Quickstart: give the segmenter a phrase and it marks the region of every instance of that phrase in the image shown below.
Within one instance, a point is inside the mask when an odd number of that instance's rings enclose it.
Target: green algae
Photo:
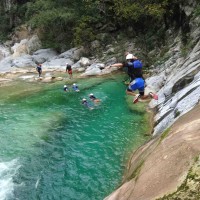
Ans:
[[[170,194],[165,195],[162,197],[155,200],[192,200],[196,200],[200,199],[200,161],[199,156],[194,158],[194,162],[191,168],[190,168],[186,177],[182,184],[178,187],[176,191]]]

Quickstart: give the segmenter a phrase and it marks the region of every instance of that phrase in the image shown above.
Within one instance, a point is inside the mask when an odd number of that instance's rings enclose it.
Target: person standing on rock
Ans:
[[[72,68],[70,64],[66,63],[66,72],[68,72],[70,80],[72,77]]]
[[[36,68],[37,73],[38,71],[39,77],[40,79],[42,72],[42,65],[40,64],[38,64]]]

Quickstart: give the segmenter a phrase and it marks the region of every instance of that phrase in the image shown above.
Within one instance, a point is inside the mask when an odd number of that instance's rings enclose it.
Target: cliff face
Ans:
[[[200,149],[200,103],[195,108],[179,119],[171,128],[164,132],[164,134],[159,137],[157,137],[146,144],[136,151],[130,161],[127,172],[124,179],[124,183],[114,192],[110,196],[105,199],[108,200],[117,200],[115,199],[124,200],[128,199],[135,200],[152,200],[161,197],[168,199],[175,199],[175,197],[180,197],[180,190],[183,198],[190,196],[190,199],[198,199],[200,194],[198,188],[200,186],[198,181],[199,175],[199,165],[197,164],[188,172],[192,165],[196,162],[199,155]],[[169,194],[174,193],[167,198],[162,196]],[[190,177],[190,182],[185,180],[189,180]]]
[[[154,101],[150,102],[150,107],[156,109],[156,114],[154,119],[155,123],[153,135],[153,139],[138,149],[131,158],[121,186],[118,189],[105,199],[108,200],[145,200],[166,199],[200,199],[199,186],[199,172],[200,170],[198,158],[200,154],[200,65],[200,29],[199,27],[200,21],[199,17],[195,17],[191,15],[194,9],[191,3],[191,7],[182,8],[189,17],[191,14],[190,29],[190,48],[192,49],[185,53],[185,47],[182,46],[181,39],[179,34],[174,37],[172,43],[168,46],[168,50],[165,54],[163,60],[156,64],[157,67],[153,66],[152,73],[156,75],[146,80],[147,85],[153,86],[153,89],[157,91],[159,98],[157,102]]]

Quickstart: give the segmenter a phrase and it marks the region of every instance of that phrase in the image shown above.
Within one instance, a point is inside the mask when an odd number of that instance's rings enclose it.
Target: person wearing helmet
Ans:
[[[82,100],[82,104],[86,107],[90,109],[94,109],[93,108],[89,103],[87,100],[88,99],[83,98]]]
[[[90,100],[96,103],[101,101],[101,100],[95,97],[94,94],[91,93],[89,96]]]
[[[70,64],[66,63],[66,72],[68,72],[70,80],[72,77],[72,68]]]
[[[39,77],[41,77],[42,71],[42,65],[40,64],[38,64],[36,68],[37,73],[38,71]]]
[[[126,62],[121,63],[117,63],[110,65],[110,67],[127,68],[127,73],[129,77],[129,83],[133,81],[136,78],[142,78],[144,79],[142,72],[142,62],[136,57],[132,54],[128,52],[126,54]]]
[[[134,104],[138,102],[140,97],[142,99],[152,98],[156,100],[158,100],[158,96],[155,94],[151,92],[147,95],[144,94],[145,84],[145,82],[143,78],[135,78],[129,85],[126,91],[127,94],[130,95],[135,96],[135,99],[134,97],[133,102]],[[139,91],[139,94],[135,94],[136,89],[137,90]]]
[[[75,92],[79,92],[80,91],[77,85],[74,83],[72,87],[72,88]]]
[[[69,90],[67,86],[68,85],[64,85],[63,90],[66,92],[70,91]]]

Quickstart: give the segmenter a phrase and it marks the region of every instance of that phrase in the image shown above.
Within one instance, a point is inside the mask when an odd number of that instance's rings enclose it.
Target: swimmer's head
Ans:
[[[64,87],[67,87],[67,85],[64,85]]]
[[[76,86],[76,83],[73,83],[73,86]]]
[[[89,96],[93,96],[92,92]]]
[[[85,97],[84,99],[83,97],[82,101],[86,101]]]

